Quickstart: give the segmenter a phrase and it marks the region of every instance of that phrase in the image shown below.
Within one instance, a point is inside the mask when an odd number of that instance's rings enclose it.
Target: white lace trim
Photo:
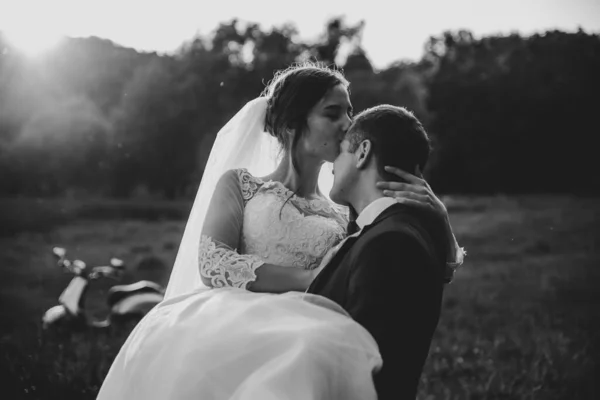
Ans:
[[[238,169],[236,171],[238,175],[241,188],[242,192],[242,197],[246,202],[251,199],[258,190],[259,186],[263,184],[261,180],[253,176],[245,169]]]
[[[252,255],[241,255],[235,251],[220,247],[208,236],[202,234],[199,247],[199,259],[200,273],[202,277],[210,280],[212,288],[231,287],[246,289],[248,284],[256,280],[255,270],[265,263],[260,257]]]
[[[306,199],[298,196],[292,191],[287,188],[280,182],[271,180],[266,182],[250,174],[247,170],[242,168],[237,170],[238,175],[244,201],[246,202],[253,198],[259,189],[263,187],[267,193],[271,193],[279,197],[287,199],[289,197],[300,209],[307,209],[313,212],[318,213],[334,214],[340,217],[344,225],[349,221],[348,209],[332,202],[324,198],[320,199]]]
[[[244,207],[242,230],[234,257],[245,257],[244,262],[248,263],[253,261],[249,256],[257,257],[255,261],[261,260],[266,263],[286,267],[310,269],[315,268],[328,250],[342,240],[346,233],[347,217],[343,212],[348,209],[330,202],[327,198],[308,200],[297,196],[280,182],[256,178],[245,169],[236,169]],[[207,260],[214,265],[205,265],[202,273],[203,279],[215,287],[234,286],[227,268],[219,272],[216,257],[211,255]],[[239,285],[247,285],[244,280],[254,281],[255,277],[252,273],[259,265],[253,268],[245,268],[235,273],[248,275],[240,280]],[[215,247],[231,251],[229,247],[216,242]],[[209,243],[203,242],[204,252],[209,252]]]

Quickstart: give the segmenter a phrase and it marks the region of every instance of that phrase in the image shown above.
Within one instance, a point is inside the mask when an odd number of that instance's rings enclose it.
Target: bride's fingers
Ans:
[[[427,195],[429,194],[429,189],[427,186],[412,184],[397,182],[389,182],[377,182],[376,187],[383,190],[404,191]]]
[[[396,167],[388,166],[384,167],[386,171],[404,179],[409,182],[414,184],[418,184],[422,185],[426,183],[424,180],[414,175],[404,171]]]
[[[406,198],[396,198],[396,201],[399,203],[423,209],[429,208],[429,204],[428,203],[424,203],[420,201],[415,200]]]
[[[408,191],[400,191],[384,190],[383,193],[386,196],[395,198],[396,200],[401,199],[408,199],[420,202],[421,203],[429,205],[430,203],[429,196],[415,193]]]

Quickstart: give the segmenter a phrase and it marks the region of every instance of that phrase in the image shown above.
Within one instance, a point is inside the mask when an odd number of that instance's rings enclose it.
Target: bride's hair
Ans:
[[[307,125],[307,118],[311,110],[326,94],[329,90],[338,85],[343,85],[347,90],[350,84],[339,70],[315,62],[305,62],[277,72],[274,77],[264,90],[262,95],[267,97],[268,101],[265,122],[265,130],[277,139],[285,152],[289,151],[292,156],[292,162],[295,169],[300,172],[294,155],[297,144]],[[286,134],[286,130],[293,130],[296,132],[290,144],[290,135]]]

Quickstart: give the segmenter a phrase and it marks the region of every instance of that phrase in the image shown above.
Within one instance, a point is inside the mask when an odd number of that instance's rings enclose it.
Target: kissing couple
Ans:
[[[279,71],[260,97],[249,102],[221,129],[215,141],[182,240],[164,301],[151,310],[136,326],[118,354],[100,390],[98,399],[180,399],[317,400],[413,399],[440,315],[443,291],[465,254],[454,238],[446,210],[421,175],[430,154],[430,139],[418,119],[404,108],[384,104],[352,116],[348,82],[339,71],[315,64],[304,64]]]

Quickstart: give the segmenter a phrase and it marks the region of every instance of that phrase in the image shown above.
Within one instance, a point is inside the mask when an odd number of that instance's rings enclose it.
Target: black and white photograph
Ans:
[[[0,399],[9,400],[599,400],[600,396],[600,157],[596,139],[600,131],[600,2],[593,0],[318,1],[232,0],[0,0]]]

